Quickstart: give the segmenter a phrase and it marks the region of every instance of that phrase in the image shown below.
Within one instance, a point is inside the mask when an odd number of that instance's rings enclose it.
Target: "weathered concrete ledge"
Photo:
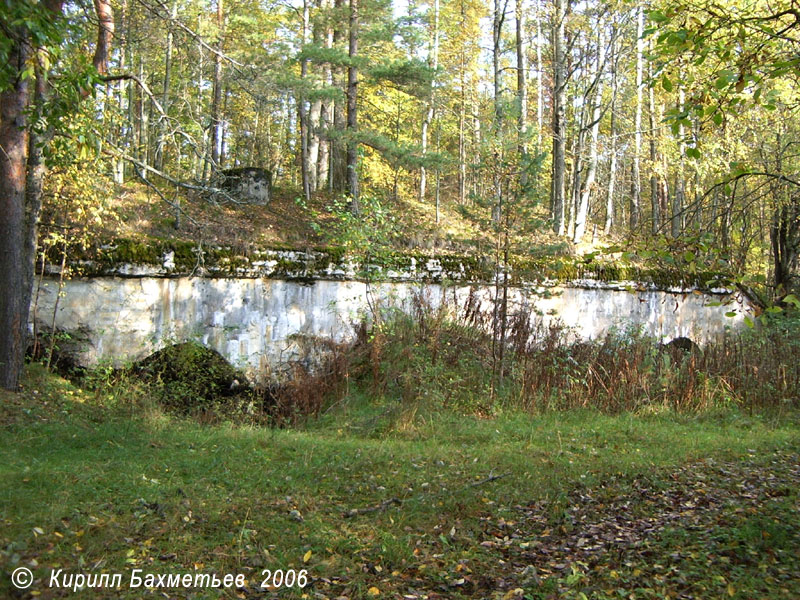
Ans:
[[[448,282],[470,284],[494,284],[498,279],[498,267],[490,257],[446,254],[433,256],[411,252],[383,252],[371,255],[367,262],[349,255],[343,248],[335,247],[305,249],[273,248],[240,249],[224,246],[208,246],[173,240],[149,240],[145,242],[121,239],[73,255],[69,266],[74,273],[84,276],[157,277],[263,278],[305,281]],[[698,290],[713,294],[729,294],[718,282],[725,279],[721,273],[660,268],[646,268],[571,257],[525,258],[517,257],[512,259],[505,270],[513,286],[563,286],[635,290],[643,288],[679,292]],[[58,274],[54,261],[46,267],[47,274]]]

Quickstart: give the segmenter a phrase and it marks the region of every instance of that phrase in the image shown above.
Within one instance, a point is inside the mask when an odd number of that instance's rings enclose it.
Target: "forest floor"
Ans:
[[[800,598],[800,420],[796,414],[761,416],[726,410],[704,415],[646,414],[604,415],[596,412],[508,413],[490,419],[447,414],[377,426],[378,408],[369,401],[338,406],[299,428],[271,429],[229,424],[204,424],[167,415],[130,386],[87,391],[32,364],[20,394],[0,393],[0,597],[47,598],[420,598]],[[196,572],[245,575],[247,585],[225,589],[128,587],[136,568],[139,576]],[[52,570],[64,573],[122,573],[121,589],[67,589],[50,587]],[[278,571],[305,571],[306,587],[272,586]],[[14,589],[9,575],[21,566],[32,570],[34,583],[26,592]]]
[[[177,210],[141,184],[130,183],[116,188],[109,199],[101,228],[94,223],[87,224],[87,230],[106,239],[121,237],[137,240],[156,238],[200,242],[210,245],[221,245],[244,249],[256,247],[289,247],[301,249],[318,245],[338,245],[335,235],[336,219],[335,197],[324,192],[314,195],[310,204],[300,201],[300,191],[289,188],[276,188],[272,201],[266,206],[249,204],[219,203],[198,197],[180,199],[180,218],[176,221]],[[393,222],[386,226],[388,242],[397,249],[460,253],[476,251],[486,253],[493,252],[494,242],[491,225],[487,221],[488,209],[482,208],[470,201],[462,206],[447,204],[441,207],[438,223],[434,204],[420,202],[413,198],[400,197],[382,202]],[[549,251],[567,252],[567,246],[562,240],[550,235],[546,228],[539,227],[537,231],[521,231],[515,242],[519,249],[548,247]]]

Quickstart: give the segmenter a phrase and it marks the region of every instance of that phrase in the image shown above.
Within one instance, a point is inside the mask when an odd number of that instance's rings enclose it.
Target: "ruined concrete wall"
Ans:
[[[409,309],[415,296],[434,307],[445,301],[454,310],[465,305],[471,293],[484,311],[491,312],[494,288],[485,284],[447,284],[400,281],[370,284],[353,280],[294,280],[259,278],[155,277],[118,277],[107,276],[66,280],[56,315],[56,329],[71,332],[78,342],[78,361],[88,366],[104,361],[119,365],[145,357],[168,343],[196,340],[216,350],[255,380],[269,380],[284,371],[295,361],[311,365],[318,359],[312,339],[346,342],[354,338],[356,325],[377,305]],[[626,283],[611,284],[580,280],[571,284],[518,286],[510,288],[510,310],[524,310],[533,321],[546,324],[558,319],[581,339],[602,337],[610,328],[640,327],[645,333],[665,341],[683,335],[703,344],[729,327],[739,327],[748,307],[740,305],[719,306],[719,295],[678,290],[663,290]],[[45,276],[38,295],[35,318],[43,325],[51,323],[59,281]],[[724,315],[733,309],[738,315],[732,318]]]

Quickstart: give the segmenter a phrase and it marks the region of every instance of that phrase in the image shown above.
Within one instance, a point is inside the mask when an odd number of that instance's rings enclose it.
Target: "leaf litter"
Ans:
[[[414,553],[419,562],[388,574],[374,570],[378,557],[362,554],[364,574],[369,579],[368,595],[404,599],[471,598],[533,599],[690,598],[800,598],[800,455],[794,449],[725,460],[707,458],[675,469],[634,476],[615,475],[595,485],[576,485],[566,494],[509,507],[486,504],[490,509],[477,515],[461,514],[460,522],[477,519],[476,527],[444,528],[449,534],[427,535],[420,533]],[[318,578],[311,597],[347,599],[362,596],[354,577]]]

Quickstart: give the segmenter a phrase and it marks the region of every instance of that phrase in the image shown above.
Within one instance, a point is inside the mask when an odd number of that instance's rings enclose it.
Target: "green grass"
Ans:
[[[8,575],[18,566],[30,566],[37,578],[32,589],[43,597],[57,596],[46,583],[50,570],[171,573],[202,571],[247,574],[250,587],[259,585],[261,569],[307,569],[313,583],[310,588],[279,591],[280,597],[366,597],[379,591],[382,597],[531,597],[659,597],[684,585],[702,597],[800,597],[798,578],[780,579],[785,569],[798,569],[797,485],[790,485],[797,470],[798,419],[725,413],[704,416],[601,414],[590,411],[531,415],[514,412],[487,419],[440,413],[386,421],[384,409],[364,399],[340,406],[299,429],[268,429],[227,425],[205,426],[165,415],[133,392],[122,390],[114,400],[78,388],[32,365],[22,393],[0,395],[0,597],[12,593]],[[646,537],[650,555],[632,554],[615,565],[566,555],[567,568],[560,570],[530,552],[539,544],[579,534],[589,521],[574,520],[588,505],[597,508],[588,519],[645,485],[657,498],[681,481],[691,489],[698,476],[728,492],[707,539],[677,517]],[[766,485],[778,493],[753,509],[736,495],[742,473],[761,473],[778,473]],[[146,591],[125,589],[84,591],[91,598],[140,598]],[[627,510],[644,517],[660,506],[637,495]],[[395,498],[399,501],[376,511],[345,517],[347,511],[375,507]],[[220,597],[220,591],[198,591],[194,598]],[[652,566],[678,567],[680,577]],[[776,457],[795,468],[775,468]],[[526,565],[538,565],[533,579]],[[720,476],[715,465],[728,465]]]

